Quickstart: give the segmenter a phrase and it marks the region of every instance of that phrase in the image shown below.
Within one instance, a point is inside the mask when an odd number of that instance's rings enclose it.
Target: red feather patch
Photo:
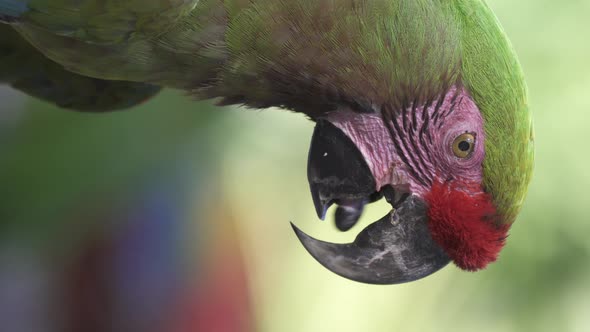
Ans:
[[[435,181],[430,192],[426,194],[426,200],[429,205],[428,213],[429,219],[429,226],[433,239],[440,245],[459,268],[470,271],[476,271],[484,268],[490,263],[495,261],[505,243],[509,225],[499,225],[495,223],[496,211],[490,196],[481,190],[479,184],[458,188],[456,184],[445,184]]]

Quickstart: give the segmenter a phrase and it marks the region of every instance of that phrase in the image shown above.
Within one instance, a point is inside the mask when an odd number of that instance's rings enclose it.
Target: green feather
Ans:
[[[241,103],[253,107],[278,106],[305,113],[313,118],[342,104],[377,111],[418,101],[427,102],[441,95],[453,84],[463,84],[471,94],[482,113],[487,137],[483,186],[492,196],[504,221],[511,224],[521,206],[532,171],[533,161],[532,125],[523,75],[514,52],[493,14],[482,0],[175,0],[105,0],[30,0],[33,9],[17,27],[20,33],[47,56],[77,73],[102,79],[147,82],[189,90],[199,98],[221,97],[224,104]]]
[[[131,1],[109,0],[30,0],[32,9],[15,28],[31,43],[51,59],[65,66],[69,70],[83,75],[109,80],[121,80],[147,82],[183,89],[190,89],[214,79],[216,71],[224,59],[223,38],[227,22],[223,6],[217,0],[137,0]]]
[[[198,2],[197,0],[93,0],[27,0],[29,10],[22,19],[39,28],[50,31],[55,34],[99,44],[110,44],[124,42],[132,38],[134,34],[141,34],[147,37],[156,36],[167,30],[183,17],[192,11]]]
[[[532,121],[527,102],[527,93],[521,69],[514,51],[493,14],[484,2],[476,0],[434,1],[421,0],[403,1],[292,1],[258,0],[240,14],[229,29],[227,39],[232,59],[224,72],[222,90],[215,94],[240,96],[242,101],[255,106],[282,105],[309,113],[314,108],[328,110],[331,103],[354,101],[363,105],[401,105],[416,100],[424,102],[441,94],[451,84],[459,82],[465,85],[482,112],[486,134],[486,157],[483,165],[485,190],[491,194],[504,222],[512,224],[523,202],[533,169],[533,148]]]
[[[486,134],[486,155],[483,166],[484,170],[484,185],[487,191],[492,194],[499,211],[505,216],[505,221],[509,223],[513,222],[523,203],[532,173],[534,161],[534,143],[532,119],[528,106],[527,91],[522,70],[513,49],[494,15],[484,2],[473,0],[457,1],[457,17],[462,33],[463,71],[463,79],[483,115]]]
[[[460,72],[460,55],[458,26],[453,21],[452,7],[447,1],[437,2],[420,0],[404,1],[328,1],[304,0],[294,1],[258,0],[241,11],[231,22],[227,35],[230,60],[222,75],[223,86],[212,95],[241,95],[248,104],[272,105],[277,103],[292,108],[321,108],[342,98],[360,103],[377,105],[390,104],[399,105],[413,100],[425,101],[435,97],[457,80]],[[293,91],[326,93],[326,99],[315,99],[292,100]]]
[[[8,83],[13,87],[32,96],[52,103],[60,107],[81,111],[98,112],[110,111],[129,108],[148,99],[160,91],[160,87],[144,83],[117,81],[107,81],[79,75],[66,70],[58,64],[50,60],[24,40],[14,29],[6,25],[0,25],[0,83]]]

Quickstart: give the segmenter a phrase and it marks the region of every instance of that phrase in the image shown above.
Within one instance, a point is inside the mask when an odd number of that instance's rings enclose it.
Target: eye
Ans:
[[[470,156],[474,149],[475,145],[475,138],[474,134],[469,133],[465,133],[460,135],[453,141],[452,148],[453,152],[456,157],[462,158],[466,158]]]

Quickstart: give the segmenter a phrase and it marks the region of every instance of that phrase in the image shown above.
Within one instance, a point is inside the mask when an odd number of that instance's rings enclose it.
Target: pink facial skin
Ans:
[[[477,107],[465,89],[461,87],[453,87],[442,97],[428,105],[411,105],[393,116],[394,123],[390,124],[391,132],[380,114],[356,113],[351,110],[340,110],[328,114],[327,119],[343,131],[359,148],[372,172],[377,184],[376,192],[389,183],[397,190],[408,191],[423,197],[435,179],[443,181],[455,180],[459,182],[482,183],[482,169],[481,165],[485,155],[484,147],[485,135],[483,128],[483,120]],[[452,146],[454,139],[464,133],[471,133],[476,137],[474,150],[468,158],[459,158],[453,153]]]
[[[429,229],[432,237],[458,266],[464,270],[473,271],[485,268],[489,263],[495,261],[505,242],[509,226],[495,223],[497,215],[491,196],[483,190],[482,185],[485,135],[480,111],[465,89],[461,87],[453,87],[443,96],[428,105],[410,105],[400,110],[394,110],[395,114],[356,113],[351,110],[341,110],[329,114],[326,118],[344,132],[356,145],[364,157],[377,183],[375,190],[379,191],[385,185],[393,186],[396,192],[411,193],[420,197],[428,204]],[[457,157],[453,151],[453,143],[457,137],[465,133],[471,133],[475,138],[474,150],[465,158]]]

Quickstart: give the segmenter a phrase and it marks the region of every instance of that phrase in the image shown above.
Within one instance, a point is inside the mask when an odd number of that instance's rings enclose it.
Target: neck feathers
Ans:
[[[367,110],[375,109],[386,104],[397,106],[420,99],[426,100],[435,97],[459,80],[460,62],[459,37],[451,6],[437,2],[417,0],[407,1],[285,1],[257,0],[242,9],[239,15],[231,18],[226,36],[229,60],[219,74],[219,84],[196,92],[208,97],[225,97],[225,103],[242,103],[252,107],[280,106],[303,112],[313,117],[342,104]]]

